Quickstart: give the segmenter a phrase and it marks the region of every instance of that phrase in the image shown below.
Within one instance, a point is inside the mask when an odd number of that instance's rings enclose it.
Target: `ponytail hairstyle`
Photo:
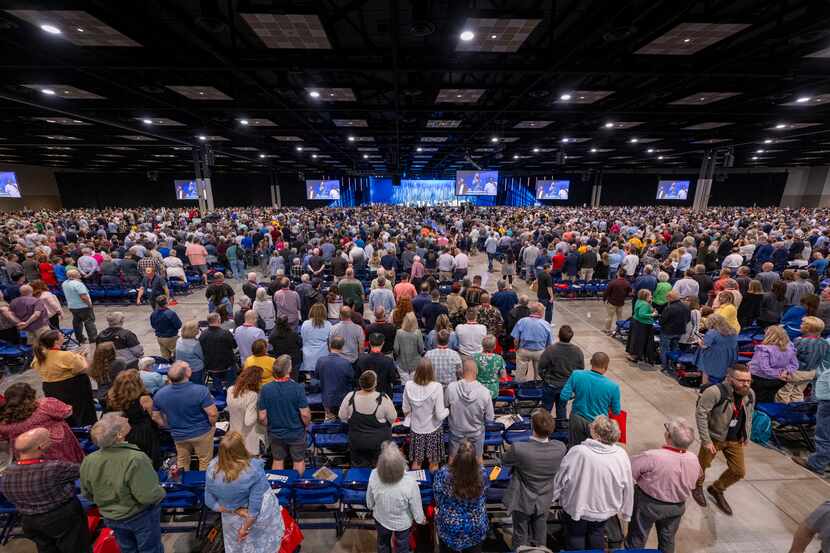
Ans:
[[[47,351],[53,348],[60,338],[61,334],[58,330],[52,329],[44,331],[37,336],[34,348],[34,353],[39,363],[43,363],[46,361]]]

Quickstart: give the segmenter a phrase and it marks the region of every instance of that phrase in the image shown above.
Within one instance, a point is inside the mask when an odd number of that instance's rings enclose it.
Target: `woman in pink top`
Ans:
[[[47,429],[50,433],[51,443],[44,456],[47,459],[62,460],[79,464],[83,460],[84,454],[77,439],[64,419],[72,415],[72,407],[55,398],[47,397],[37,400],[34,389],[26,383],[18,383],[9,387],[5,393],[5,403],[0,410],[0,440],[13,444],[17,437],[25,432],[39,427]]]
[[[208,254],[206,249],[204,247],[198,240],[195,240],[187,246],[185,254],[194,270],[200,273],[203,278],[205,285],[207,285],[207,274],[208,274],[206,258]]]

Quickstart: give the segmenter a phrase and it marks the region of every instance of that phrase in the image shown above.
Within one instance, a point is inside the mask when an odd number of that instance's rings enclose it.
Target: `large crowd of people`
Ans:
[[[0,227],[0,340],[33,346],[31,365],[43,381],[43,400],[23,382],[7,389],[0,410],[0,437],[10,443],[15,461],[0,482],[3,494],[19,508],[24,533],[43,551],[89,551],[89,538],[73,485],[79,477],[84,496],[96,504],[123,551],[163,551],[159,524],[164,441],[172,439],[178,470],[206,470],[205,504],[221,515],[226,551],[276,550],[283,532],[282,517],[264,471],[292,468],[306,474],[307,434],[312,420],[342,422],[348,434],[348,466],[372,468],[366,502],[375,519],[378,551],[408,552],[410,528],[427,522],[417,484],[406,468],[429,470],[433,475],[438,542],[442,551],[480,552],[489,527],[485,504],[485,433],[516,384],[537,386],[541,407],[532,412],[530,441],[509,446],[494,461],[513,471],[503,503],[513,520],[512,547],[547,545],[546,517],[552,502],[560,506],[567,550],[602,549],[618,517],[628,522],[626,547],[641,548],[656,525],[660,551],[671,553],[688,496],[705,508],[709,497],[724,514],[733,514],[724,492],[745,475],[744,451],[758,402],[817,402],[816,453],[793,460],[820,475],[830,463],[830,344],[823,336],[830,323],[830,292],[822,291],[830,251],[830,209],[712,208],[704,213],[665,207],[546,208],[373,206],[341,209],[225,208],[204,215],[188,209],[120,209],[12,213]],[[630,456],[619,446],[620,386],[608,376],[609,354],[594,351],[587,363],[569,325],[551,325],[561,286],[603,281],[607,333],[618,333],[617,322],[628,320],[626,350],[632,362],[674,370],[678,353],[694,352],[702,393],[689,418],[665,421],[664,447]],[[134,333],[123,327],[130,308],[107,313],[106,328],[99,331],[93,292],[103,289],[135,289],[135,303],[147,303],[160,355],[171,364],[164,378]],[[203,320],[182,320],[174,308],[177,289],[198,287],[207,302]],[[815,534],[830,535],[830,516],[826,504],[799,529],[793,551]],[[750,327],[763,336],[746,363],[738,355],[738,335]],[[87,425],[97,451],[85,457],[70,427]],[[721,452],[727,469],[704,491],[704,474]],[[410,437],[405,448],[394,445],[392,428],[407,425]],[[485,254],[486,274],[471,273],[474,256]],[[214,454],[218,418],[230,423]],[[62,330],[63,300],[71,317],[72,333]],[[529,293],[516,293],[520,276],[529,286]],[[227,413],[217,410],[216,397],[226,398]],[[696,455],[688,450],[697,438],[701,445]],[[308,401],[313,389],[321,405]]]

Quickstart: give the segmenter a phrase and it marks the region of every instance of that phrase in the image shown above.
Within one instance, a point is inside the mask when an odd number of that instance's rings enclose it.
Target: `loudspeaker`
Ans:
[[[395,186],[400,186],[401,184],[401,176],[396,174],[397,175],[392,175],[392,185]]]

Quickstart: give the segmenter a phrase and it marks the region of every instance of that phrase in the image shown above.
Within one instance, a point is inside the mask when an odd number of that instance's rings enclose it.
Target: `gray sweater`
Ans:
[[[394,342],[394,355],[398,362],[401,371],[408,373],[414,372],[425,350],[423,337],[420,330],[413,332],[408,332],[398,328]]]
[[[484,434],[486,422],[494,420],[494,413],[493,404],[489,390],[478,381],[461,380],[450,383],[446,390],[447,404],[450,410],[449,423],[450,431],[454,436],[462,438],[476,438]]]
[[[726,382],[722,384],[727,397],[722,397],[721,386],[713,385],[705,389],[699,397],[696,410],[696,421],[702,446],[714,441],[721,442],[726,439],[730,422],[733,416],[734,402],[734,396],[733,387]],[[742,406],[746,414],[746,423],[744,435],[750,439],[755,402],[754,392],[750,389],[747,395],[743,398]]]

